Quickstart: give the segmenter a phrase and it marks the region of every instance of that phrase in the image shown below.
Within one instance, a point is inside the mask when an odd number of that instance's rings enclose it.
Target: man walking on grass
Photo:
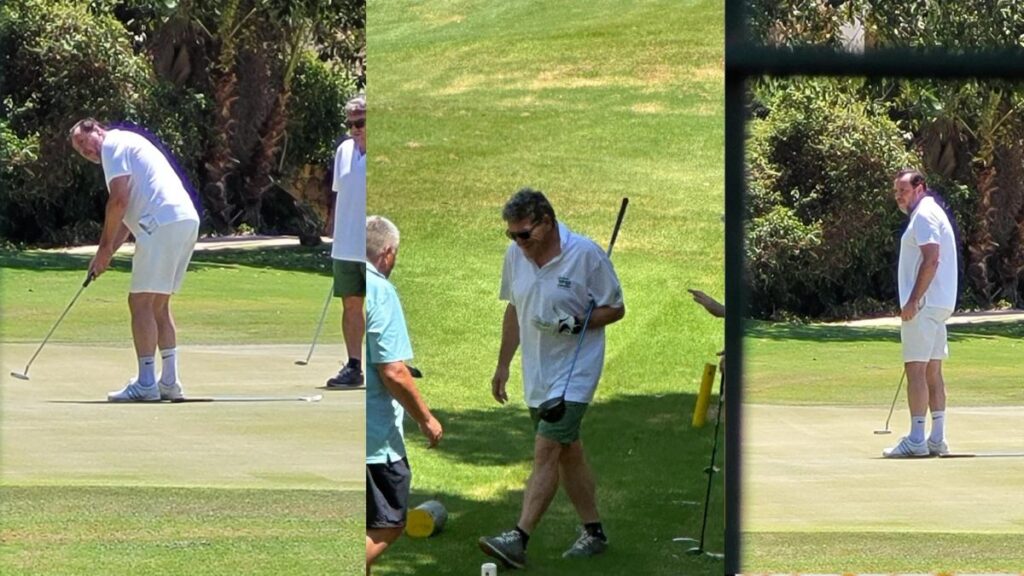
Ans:
[[[508,531],[493,537],[480,537],[479,546],[487,554],[511,567],[524,568],[529,538],[557,492],[560,481],[583,524],[579,537],[562,556],[584,557],[602,553],[608,545],[597,508],[595,480],[585,458],[580,433],[583,416],[596,391],[603,366],[605,342],[604,327],[621,319],[625,313],[620,283],[604,250],[592,241],[575,233],[557,219],[550,203],[541,192],[524,187],[507,202],[503,211],[507,237],[514,242],[506,251],[499,298],[508,302],[504,315],[498,363],[491,384],[492,395],[498,403],[508,402],[506,390],[510,365],[517,349],[521,347],[524,396],[534,423],[534,461],[518,522]],[[538,408],[546,399],[558,397],[566,383],[586,311],[592,300],[594,307],[565,396],[566,411],[560,422],[541,421]]]
[[[402,308],[395,287],[387,280],[395,266],[399,244],[399,232],[392,222],[375,215],[366,221],[366,257],[368,272],[366,286],[367,389],[366,394],[366,574],[370,575],[371,565],[401,534],[406,522],[411,475],[403,437],[403,419],[406,412],[419,426],[431,448],[437,445],[443,434],[442,426],[433,416],[419,393],[405,361],[411,359],[413,355]]]
[[[364,382],[361,360],[364,330],[364,300],[366,289],[365,239],[366,211],[366,100],[362,94],[351,99],[345,106],[346,124],[351,138],[345,139],[336,149],[332,188],[336,195],[333,217],[333,233],[332,256],[334,283],[334,296],[342,299],[342,330],[347,352],[347,363],[337,374],[327,380],[326,387],[339,389],[361,387]]]
[[[901,337],[903,356],[908,383],[908,401],[911,418],[911,432],[895,446],[884,450],[882,455],[888,458],[923,457],[947,454],[949,450],[944,436],[946,397],[941,363],[948,355],[946,321],[954,311],[957,293],[957,260],[955,234],[946,213],[928,193],[923,175],[915,170],[906,169],[897,173],[894,184],[894,196],[900,210],[909,215],[909,223],[901,239],[898,274],[898,283],[901,311]],[[925,436],[926,417],[930,409],[932,423],[930,435]]]
[[[181,400],[182,392],[177,373],[176,330],[170,306],[171,296],[180,290],[198,235],[199,217],[182,181],[165,155],[148,139],[133,131],[109,129],[92,118],[78,121],[71,129],[69,135],[73,148],[86,159],[102,166],[109,193],[98,251],[89,264],[89,275],[96,279],[107,270],[116,251],[132,234],[135,238],[129,304],[134,345],[138,358],[138,375],[121,390],[107,395],[110,402]],[[161,354],[162,369],[158,383],[154,358],[158,346]]]

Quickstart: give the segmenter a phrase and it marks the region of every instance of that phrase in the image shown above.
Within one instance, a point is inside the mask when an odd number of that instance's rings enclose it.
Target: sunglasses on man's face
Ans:
[[[540,224],[536,223],[529,228],[522,230],[515,231],[509,230],[505,231],[506,236],[511,240],[522,240],[524,241],[529,239],[532,235],[533,230]]]
[[[364,128],[366,122],[365,118],[359,118],[354,120],[346,120],[345,124],[347,128],[351,129],[354,128]]]

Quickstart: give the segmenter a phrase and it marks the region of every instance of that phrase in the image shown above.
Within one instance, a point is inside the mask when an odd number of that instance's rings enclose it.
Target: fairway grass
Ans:
[[[169,576],[218,576],[230,574],[253,576],[322,576],[326,574],[360,574],[363,563],[362,541],[363,524],[363,496],[361,491],[298,490],[246,490],[119,487],[31,487],[5,486],[0,489],[0,572],[7,576],[27,576],[69,574],[157,574]]]
[[[473,575],[487,558],[477,548],[477,538],[511,529],[517,519],[532,455],[532,431],[523,401],[519,357],[513,362],[508,406],[497,406],[489,391],[496,361],[504,306],[498,299],[502,260],[508,245],[500,209],[515,190],[528,185],[546,193],[560,221],[606,248],[622,197],[631,199],[612,257],[623,287],[627,316],[607,329],[605,368],[595,400],[584,421],[582,439],[597,480],[599,508],[611,545],[602,557],[574,563],[560,557],[576,537],[577,516],[563,494],[558,495],[529,543],[530,574],[722,574],[722,561],[684,555],[690,544],[671,541],[674,537],[698,537],[714,426],[689,428],[703,363],[715,361],[723,339],[722,324],[693,302],[685,288],[699,288],[721,299],[723,292],[723,9],[720,2],[662,0],[624,5],[620,2],[469,1],[438,3],[369,1],[367,40],[375,71],[368,94],[371,111],[368,212],[391,218],[403,234],[400,252],[392,277],[403,303],[418,367],[426,374],[417,386],[446,429],[440,447],[426,451],[415,427],[407,424],[413,480],[413,505],[431,498],[442,500],[450,514],[445,532],[426,540],[401,539],[380,559],[375,575]],[[722,477],[715,477],[706,548],[723,551]]]
[[[330,284],[328,248],[283,247],[195,253],[183,290],[174,300],[178,327],[179,372],[187,396],[301,396],[324,393],[322,402],[121,405],[104,403],[107,392],[121,387],[135,371],[126,301],[129,259],[119,255],[113,268],[87,288],[31,366],[29,382],[10,378],[9,371],[21,372],[80,285],[90,257],[49,251],[0,252],[0,365],[0,397],[0,574],[15,576],[62,576],[71,574],[250,575],[284,576],[362,573],[363,561],[363,465],[365,412],[362,392],[326,392],[318,389],[343,361],[338,305],[335,301],[310,364],[299,368],[293,361],[305,358]]]
[[[744,570],[748,572],[881,573],[901,572],[994,573],[1018,572],[1024,564],[1020,543],[1024,535],[1024,457],[896,460],[882,460],[881,450],[896,443],[909,427],[904,381],[887,436],[872,434],[884,426],[902,371],[898,328],[752,323],[747,331],[744,412]],[[1017,432],[1024,413],[1024,380],[1019,369],[1024,328],[1019,322],[949,325],[950,359],[942,365],[948,392],[946,434],[953,453],[1023,454],[1024,438]]]
[[[1018,574],[1024,564],[1024,549],[1021,545],[1021,534],[983,534],[932,532],[926,533],[901,533],[890,531],[874,532],[816,532],[754,533],[745,536],[745,564],[757,567],[747,572],[806,573],[884,573],[977,574]]]

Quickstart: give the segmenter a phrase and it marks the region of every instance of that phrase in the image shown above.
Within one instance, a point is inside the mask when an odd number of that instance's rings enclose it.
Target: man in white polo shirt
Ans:
[[[899,172],[894,180],[894,196],[900,210],[910,215],[908,225],[901,239],[898,275],[898,283],[901,311],[901,340],[908,385],[908,401],[911,417],[911,432],[895,446],[884,450],[882,455],[889,458],[921,457],[949,453],[944,434],[946,398],[941,362],[948,357],[947,336],[945,322],[952,314],[956,305],[958,272],[955,234],[946,213],[928,193],[924,177],[919,171],[907,169]],[[925,438],[926,416],[930,409],[932,418],[931,434]]]
[[[131,234],[136,238],[129,298],[134,345],[138,358],[138,375],[119,391],[110,393],[107,400],[114,402],[178,400],[183,396],[177,372],[176,331],[170,307],[171,295],[179,291],[198,235],[199,217],[183,183],[165,155],[148,139],[134,131],[110,129],[90,118],[76,122],[69,135],[73,148],[89,161],[102,165],[109,192],[103,228],[97,252],[89,266],[90,277],[100,277],[109,266],[113,255]],[[162,369],[158,383],[156,375],[155,355],[158,345],[162,356]]]
[[[504,316],[498,362],[492,382],[492,395],[498,403],[506,403],[509,368],[517,348],[521,348],[524,394],[535,428],[534,462],[518,524],[511,530],[494,537],[481,537],[478,545],[487,554],[517,569],[525,564],[528,540],[558,490],[559,478],[583,525],[583,531],[563,556],[583,557],[601,553],[608,546],[596,505],[594,477],[586,461],[580,436],[580,427],[584,413],[594,396],[603,367],[605,344],[604,327],[621,319],[625,313],[621,285],[604,250],[591,240],[574,233],[557,219],[550,203],[541,192],[524,187],[507,202],[503,211],[507,236],[515,242],[506,251],[499,298],[508,302]],[[545,400],[561,396],[590,301],[595,303],[565,395],[566,413],[555,423],[540,420],[538,408]]]
[[[344,140],[336,150],[332,190],[336,193],[333,234],[332,257],[334,281],[334,296],[342,299],[342,328],[348,361],[338,374],[326,380],[326,387],[337,389],[361,387],[365,381],[361,365],[363,337],[365,328],[364,303],[366,288],[365,236],[366,214],[366,96],[358,95],[346,104],[346,124],[351,138]]]

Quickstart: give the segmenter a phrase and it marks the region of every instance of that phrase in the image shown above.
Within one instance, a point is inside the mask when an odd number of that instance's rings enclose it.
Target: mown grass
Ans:
[[[0,488],[0,572],[9,576],[64,574],[150,574],[199,576],[233,574],[277,576],[313,576],[361,573],[363,558],[362,537],[362,493],[300,490],[248,490],[100,487],[4,487]]]
[[[516,520],[531,459],[532,435],[521,396],[517,359],[510,385],[511,407],[498,407],[488,393],[496,357],[503,304],[496,299],[506,240],[500,207],[519,187],[532,186],[548,194],[561,221],[606,246],[622,196],[631,202],[612,257],[625,291],[627,318],[609,329],[604,377],[584,425],[583,440],[598,480],[598,498],[612,546],[606,556],[575,564],[559,558],[574,538],[575,515],[564,495],[558,497],[530,543],[530,572],[538,574],[721,574],[722,562],[684,556],[686,546],[670,539],[699,534],[705,477],[702,472],[710,455],[711,427],[693,431],[689,425],[702,366],[722,347],[722,325],[689,300],[685,287],[699,287],[720,296],[723,284],[722,171],[722,6],[713,2],[522,2],[369,2],[367,51],[373,55],[376,83],[370,88],[369,212],[389,216],[402,231],[402,246],[393,279],[403,300],[418,365],[426,374],[420,389],[447,429],[440,448],[428,452],[421,447],[415,427],[409,428],[415,504],[430,497],[442,500],[451,514],[445,532],[428,540],[401,540],[380,560],[379,574],[474,574],[485,559],[476,547],[477,537],[509,529]],[[723,530],[721,477],[712,496],[707,549],[721,551]]]

